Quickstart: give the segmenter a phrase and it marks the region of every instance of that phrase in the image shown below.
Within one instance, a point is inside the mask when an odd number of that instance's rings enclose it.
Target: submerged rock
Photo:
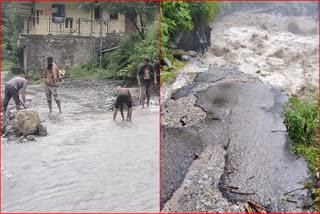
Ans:
[[[36,137],[35,135],[29,135],[25,138],[30,141],[35,141]]]
[[[23,136],[27,136],[27,140],[32,140],[34,135],[41,136],[46,136],[47,134],[47,130],[45,126],[41,123],[40,118],[38,112],[29,109],[27,110],[21,110],[19,111],[13,110],[9,107],[6,118],[2,118],[2,132],[4,137],[8,137],[9,141],[15,141],[17,137]]]

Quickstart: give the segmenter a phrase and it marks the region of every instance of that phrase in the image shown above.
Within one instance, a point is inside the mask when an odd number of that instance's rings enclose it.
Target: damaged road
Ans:
[[[284,197],[285,193],[304,186],[300,182],[308,178],[308,170],[306,162],[302,159],[298,159],[290,151],[288,139],[281,115],[282,105],[287,98],[279,89],[263,83],[256,77],[241,72],[236,69],[220,67],[212,67],[206,72],[199,73],[196,77],[193,86],[185,86],[172,95],[172,99],[168,100],[162,111],[161,180],[161,210],[166,211],[197,211],[244,212],[248,201],[261,207],[263,211],[273,212],[286,211],[304,211],[297,207],[309,199],[307,190],[300,191],[288,198]]]

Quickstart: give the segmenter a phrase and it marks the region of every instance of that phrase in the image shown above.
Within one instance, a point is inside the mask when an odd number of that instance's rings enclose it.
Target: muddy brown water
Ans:
[[[2,211],[11,212],[40,212],[57,211],[61,212],[70,211],[102,212],[113,211],[150,211],[157,212],[159,208],[159,143],[159,105],[152,105],[144,110],[136,106],[133,111],[132,123],[121,121],[119,113],[116,122],[112,122],[112,111],[103,112],[91,109],[91,105],[81,100],[79,94],[67,94],[60,88],[63,114],[57,114],[57,105],[53,104],[53,114],[49,116],[44,93],[41,86],[29,86],[27,98],[38,104],[33,107],[38,111],[48,130],[48,137],[38,137],[35,141],[22,144],[14,143],[2,144],[2,164],[1,168],[2,174]],[[153,103],[157,103],[157,98],[153,97]]]

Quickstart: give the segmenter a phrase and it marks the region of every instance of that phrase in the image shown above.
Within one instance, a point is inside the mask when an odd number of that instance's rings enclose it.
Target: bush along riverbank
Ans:
[[[312,181],[306,181],[304,186],[309,189],[314,200],[311,204],[305,206],[312,206],[315,210],[319,210],[318,206],[319,198],[319,192],[317,183],[317,179],[316,179],[319,167],[318,144],[318,123],[319,119],[318,110],[318,101],[313,101],[291,97],[284,107],[284,112],[285,124],[289,133],[289,136],[293,145],[292,152],[298,155],[303,155],[308,164],[308,167],[310,171],[310,175],[314,178]]]

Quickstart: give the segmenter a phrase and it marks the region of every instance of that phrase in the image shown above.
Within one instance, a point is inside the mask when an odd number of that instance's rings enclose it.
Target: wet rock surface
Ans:
[[[34,111],[30,110],[22,110],[18,111],[15,117],[15,126],[19,131],[23,135],[25,136],[34,134],[38,131],[40,124],[40,118],[38,113]]]
[[[179,127],[190,126],[197,123],[205,118],[205,114],[202,109],[196,106],[195,107],[196,97],[193,95],[191,95],[187,97],[184,97],[176,101],[170,100],[166,103],[166,107],[164,112],[161,117],[161,124],[165,126],[172,127]],[[180,120],[171,120],[171,118],[180,118]]]
[[[172,195],[175,190],[180,186],[183,179],[188,170],[188,168],[193,161],[198,158],[203,149],[203,145],[199,141],[199,137],[197,132],[195,129],[187,128],[174,128],[170,127],[162,126],[161,133],[161,140],[162,138],[161,149],[161,190],[162,193],[161,198],[161,204],[165,203]]]
[[[308,195],[307,191],[301,191],[289,199],[296,204],[283,200],[284,193],[304,186],[300,182],[305,180],[308,176],[308,170],[305,161],[291,154],[283,120],[281,117],[282,105],[287,98],[279,89],[261,82],[258,78],[241,72],[235,68],[219,67],[211,66],[207,72],[202,72],[197,75],[191,85],[181,88],[167,102],[162,112],[162,160],[162,181],[161,208],[165,211],[202,211],[243,212],[245,203],[250,200],[262,206],[264,211],[303,211],[297,206],[302,204]],[[191,107],[193,102],[193,109],[200,109],[198,120],[192,120],[181,126],[181,113],[186,106],[190,114],[195,112]],[[194,160],[189,160],[194,154],[192,148],[196,145],[204,151]],[[184,133],[193,129],[195,134],[191,137]],[[182,145],[190,148],[179,151]],[[168,131],[170,127],[176,127],[171,129],[180,131]],[[181,152],[185,155],[176,155]]]
[[[60,86],[62,93],[74,96],[69,98],[74,98],[82,101],[83,105],[90,108],[101,111],[108,111],[113,110],[116,97],[114,94],[115,87],[122,85],[125,82],[121,80],[78,80],[66,79]],[[133,99],[133,106],[139,105],[139,87],[131,87],[129,89]],[[152,85],[152,96],[158,95],[156,89]]]
[[[6,113],[6,118],[2,118],[2,134],[3,132],[2,139],[1,143],[24,143],[35,140],[37,136],[47,136],[47,129],[43,123],[40,119],[38,112],[31,109],[24,109],[19,111],[15,110],[15,105],[10,105]]]
[[[60,86],[61,90],[66,94],[70,94],[75,95],[75,98],[78,97],[78,99],[85,100],[88,102],[83,104],[89,107],[101,110],[103,111],[112,110],[113,108],[115,98],[113,93],[115,87],[123,84],[125,82],[121,81],[99,80],[78,80],[66,79]]]
[[[220,176],[224,173],[225,159],[226,152],[223,147],[216,145],[209,145],[204,150],[199,157],[191,165],[180,188],[174,193],[174,197],[166,203],[162,211],[168,212],[173,211],[188,212],[192,211],[209,212],[245,212],[242,203],[231,204],[226,198],[222,197],[222,194],[219,190],[219,184]]]

